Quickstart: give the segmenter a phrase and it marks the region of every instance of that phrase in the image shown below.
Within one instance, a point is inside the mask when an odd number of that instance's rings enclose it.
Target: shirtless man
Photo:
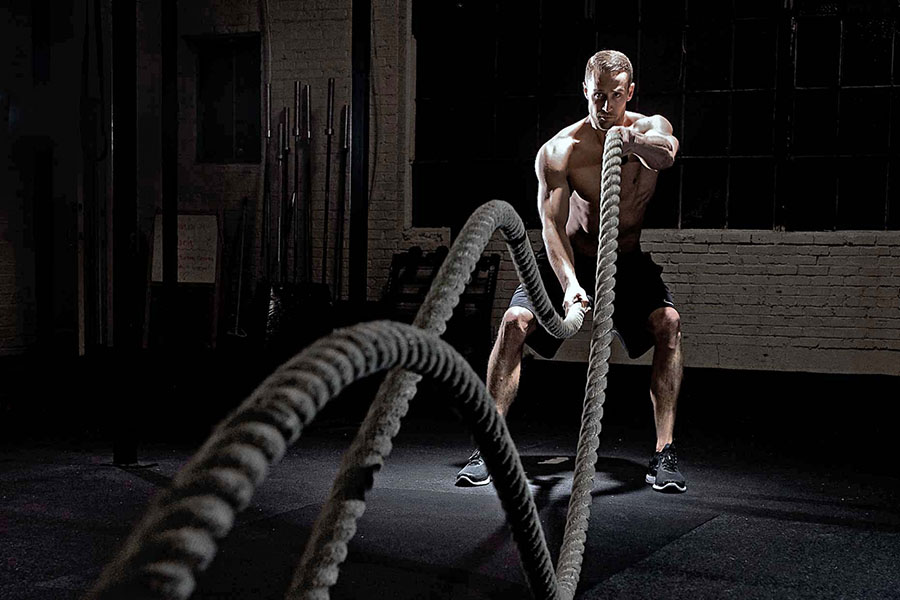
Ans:
[[[678,470],[673,435],[677,398],[682,377],[680,318],[668,290],[660,276],[661,270],[639,246],[645,209],[655,189],[658,171],[672,166],[679,145],[668,119],[658,115],[648,117],[625,109],[634,92],[632,64],[623,53],[608,50],[596,53],[587,63],[583,88],[588,107],[588,117],[560,131],[540,148],[535,164],[538,181],[538,208],[541,219],[544,251],[537,254],[544,285],[553,303],[564,311],[577,302],[587,306],[594,289],[602,163],[605,138],[612,127],[620,128],[623,139],[617,266],[613,322],[615,330],[632,359],[654,348],[650,392],[654,410],[657,440],[645,480],[658,491],[686,491],[685,480]],[[555,339],[540,326],[521,284],[513,295],[488,362],[487,385],[501,416],[505,417],[517,393],[525,342],[544,357],[552,357],[563,341]],[[492,481],[478,450],[457,476],[457,485],[483,485]]]

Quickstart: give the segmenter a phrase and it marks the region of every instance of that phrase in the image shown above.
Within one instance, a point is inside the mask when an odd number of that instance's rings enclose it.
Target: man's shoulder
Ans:
[[[561,130],[543,144],[538,153],[538,161],[548,167],[559,170],[565,170],[568,160],[579,141],[579,133],[584,124],[583,120],[566,127]]]
[[[648,118],[646,117],[648,116],[637,112],[630,111],[626,111],[625,116],[625,121],[624,126],[628,127],[634,125],[637,121]]]
[[[627,111],[624,125],[627,127],[632,127],[638,131],[644,133],[653,130],[665,134],[672,134],[672,124],[663,116],[658,114],[646,115]]]

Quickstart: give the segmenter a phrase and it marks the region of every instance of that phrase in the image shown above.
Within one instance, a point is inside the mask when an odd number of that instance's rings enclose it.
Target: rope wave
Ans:
[[[615,128],[607,134],[603,166],[595,302],[587,385],[572,493],[558,567],[555,572],[517,449],[483,382],[456,350],[440,339],[472,271],[494,232],[500,230],[541,324],[555,337],[569,338],[581,328],[586,310],[577,305],[562,319],[553,308],[540,279],[534,255],[522,221],[509,203],[495,200],[478,207],[465,225],[440,269],[412,326],[383,320],[343,328],[319,340],[278,368],[236,409],[219,424],[205,443],[175,477],[169,489],[156,498],[86,597],[91,600],[120,598],[187,599],[196,587],[196,576],[212,562],[220,540],[231,531],[236,515],[250,503],[253,493],[319,411],[351,382],[390,369],[340,467],[327,502],[318,518],[285,597],[293,600],[327,600],[365,507],[365,495],[387,456],[421,377],[429,377],[446,385],[482,453],[507,516],[533,597],[544,599],[572,599],[580,574],[588,523],[612,330],[612,311],[622,147],[621,135]]]

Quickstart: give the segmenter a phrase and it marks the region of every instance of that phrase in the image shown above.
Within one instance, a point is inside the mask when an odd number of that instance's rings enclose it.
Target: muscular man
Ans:
[[[544,250],[537,257],[544,284],[554,305],[565,311],[575,303],[589,304],[593,292],[599,224],[599,208],[603,151],[606,135],[614,127],[620,128],[624,142],[621,181],[618,246],[613,324],[630,357],[637,358],[653,347],[650,393],[654,409],[657,440],[645,480],[659,491],[686,491],[685,481],[678,469],[673,436],[677,397],[682,377],[680,318],[668,289],[660,277],[661,270],[639,246],[644,213],[656,186],[658,171],[672,166],[679,145],[668,120],[661,116],[646,116],[625,110],[634,90],[632,64],[622,52],[606,50],[597,53],[587,62],[583,87],[588,109],[587,117],[563,129],[541,147],[535,160],[538,183],[538,208],[541,219]],[[488,362],[487,386],[504,418],[516,394],[525,342],[544,357],[552,357],[561,344],[537,323],[534,311],[521,284],[513,295]],[[457,485],[485,485],[491,478],[477,450],[457,476]]]

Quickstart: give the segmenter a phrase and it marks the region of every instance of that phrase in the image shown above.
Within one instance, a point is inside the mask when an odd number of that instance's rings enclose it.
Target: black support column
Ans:
[[[132,415],[129,410],[130,399],[119,393],[120,381],[129,380],[133,373],[141,343],[141,323],[143,303],[143,278],[146,271],[140,264],[138,238],[139,234],[137,192],[137,99],[136,88],[137,55],[136,4],[134,0],[117,0],[112,3],[113,33],[113,117],[112,145],[113,175],[113,350],[110,362],[100,367],[107,372],[106,387],[111,390],[109,399],[114,429],[114,463],[121,465],[137,463],[137,449]]]
[[[177,4],[176,0],[163,0],[161,8],[161,60],[162,66],[161,85],[162,89],[161,114],[161,159],[163,226],[163,321],[165,345],[170,348],[176,342],[177,328],[177,238],[178,182],[177,178],[178,164],[178,140],[177,56],[178,40]]]
[[[368,160],[369,138],[369,118],[371,18],[371,0],[354,0],[352,4],[352,85],[351,146],[349,272],[349,298],[352,304],[362,305],[366,299],[367,285],[369,192],[368,187],[369,169]]]

